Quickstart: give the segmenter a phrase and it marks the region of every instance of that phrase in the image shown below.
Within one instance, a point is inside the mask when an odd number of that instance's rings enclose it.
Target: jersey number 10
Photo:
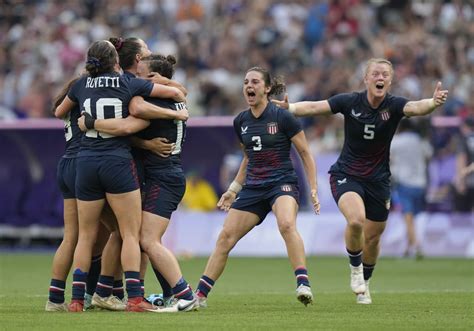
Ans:
[[[96,102],[95,108],[96,110],[96,119],[105,119],[105,107],[113,107],[113,118],[123,118],[122,111],[122,101],[117,98],[99,98]],[[105,133],[99,132],[93,129],[86,131],[86,136],[92,138],[98,138],[99,136],[102,138],[112,138],[116,136]],[[89,98],[84,101],[83,106],[86,112],[92,116],[91,103],[91,99]]]

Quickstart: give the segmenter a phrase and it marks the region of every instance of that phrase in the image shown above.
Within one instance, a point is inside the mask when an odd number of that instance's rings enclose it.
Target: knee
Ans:
[[[294,223],[290,222],[280,222],[279,225],[278,224],[280,234],[284,237],[290,235],[296,231],[296,227]]]
[[[381,235],[379,234],[374,234],[372,235],[365,235],[364,242],[365,240],[365,246],[378,246],[380,242]]]
[[[235,238],[232,234],[227,231],[224,230],[220,233],[219,237],[217,241],[216,248],[220,251],[224,253],[229,253],[236,243],[236,239]]]
[[[364,223],[364,218],[362,217],[354,216],[356,217],[351,217],[347,219],[349,229],[350,227],[352,231],[362,232]]]
[[[141,234],[139,242],[141,250],[145,252],[149,252],[153,243],[152,242],[148,236]]]

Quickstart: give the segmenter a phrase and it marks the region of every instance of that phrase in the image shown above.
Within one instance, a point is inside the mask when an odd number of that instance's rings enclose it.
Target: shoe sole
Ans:
[[[313,304],[313,298],[311,296],[302,294],[304,295],[300,295],[297,297],[298,301],[299,301],[306,306],[309,304]]]

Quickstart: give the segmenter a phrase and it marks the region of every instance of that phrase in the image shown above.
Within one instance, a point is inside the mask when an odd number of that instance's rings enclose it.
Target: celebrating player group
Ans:
[[[372,304],[369,285],[379,254],[380,238],[385,228],[390,206],[390,178],[389,159],[390,145],[400,120],[404,117],[427,115],[446,102],[448,92],[437,83],[432,97],[416,101],[388,94],[395,72],[389,60],[376,58],[368,60],[364,75],[365,91],[334,95],[327,100],[290,103],[286,94],[283,101],[271,99],[285,92],[283,77],[273,77],[267,69],[258,66],[248,69],[243,79],[243,97],[249,106],[234,118],[233,128],[241,146],[243,157],[236,177],[216,205],[228,213],[214,249],[194,292],[185,279],[175,255],[162,244],[162,238],[184,194],[186,183],[180,156],[185,142],[187,113],[185,86],[173,80],[176,59],[171,55],[153,54],[143,40],[136,38],[112,38],[92,43],[88,50],[83,74],[65,85],[55,102],[54,114],[65,122],[66,150],[58,165],[57,178],[64,200],[64,238],[54,257],[46,311],[82,312],[96,307],[114,311],[145,312],[189,312],[208,306],[208,296],[225,268],[230,252],[240,239],[264,221],[270,210],[274,213],[296,281],[296,299],[306,306],[314,301],[308,274],[303,240],[297,230],[296,221],[300,198],[298,179],[290,158],[290,151],[293,144],[301,158],[315,215],[325,208],[319,203],[315,161],[297,117],[341,113],[344,117],[344,144],[338,160],[329,169],[332,195],[347,222],[344,238],[350,265],[350,286],[359,304]],[[149,261],[163,290],[161,304],[156,306],[155,295],[145,299],[143,278]],[[72,266],[72,300],[68,305],[65,301],[66,280]]]

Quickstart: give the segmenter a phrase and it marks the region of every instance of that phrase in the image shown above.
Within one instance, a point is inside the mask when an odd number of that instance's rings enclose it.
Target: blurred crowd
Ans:
[[[146,41],[153,52],[176,55],[179,69],[174,78],[183,83],[189,91],[188,104],[192,116],[234,115],[245,107],[241,89],[244,71],[257,64],[285,77],[290,101],[325,99],[337,93],[363,89],[363,71],[366,60],[372,57],[385,57],[395,65],[395,76],[391,92],[413,100],[430,97],[438,80],[451,92],[448,101],[436,114],[466,119],[474,114],[472,78],[474,74],[474,14],[472,0],[323,0],[319,1],[299,0],[289,1],[267,0],[61,0],[3,0],[0,16],[0,118],[18,117],[37,118],[51,117],[51,101],[64,82],[82,71],[86,50],[92,41],[112,37],[139,37]],[[313,153],[339,150],[342,140],[342,120],[336,116],[309,119],[304,122]],[[426,130],[430,123],[418,123],[433,144],[435,158],[454,156],[456,150],[455,129]]]
[[[273,73],[285,76],[291,100],[327,98],[336,93],[362,89],[362,72],[365,61],[371,57],[386,57],[394,63],[396,71],[392,92],[413,99],[431,96],[436,79],[451,91],[450,100],[441,112],[447,115],[464,115],[473,107],[471,79],[474,65],[474,47],[472,41],[474,30],[472,1],[385,0],[280,1],[262,0],[87,0],[83,1],[29,0],[22,1],[5,0],[0,11],[0,105],[20,116],[37,118],[50,116],[51,99],[63,83],[82,69],[86,50],[92,41],[117,36],[135,36],[144,39],[153,51],[177,56],[180,69],[176,77],[189,89],[191,115],[233,115],[244,107],[240,91],[244,71],[254,65],[270,68]]]

